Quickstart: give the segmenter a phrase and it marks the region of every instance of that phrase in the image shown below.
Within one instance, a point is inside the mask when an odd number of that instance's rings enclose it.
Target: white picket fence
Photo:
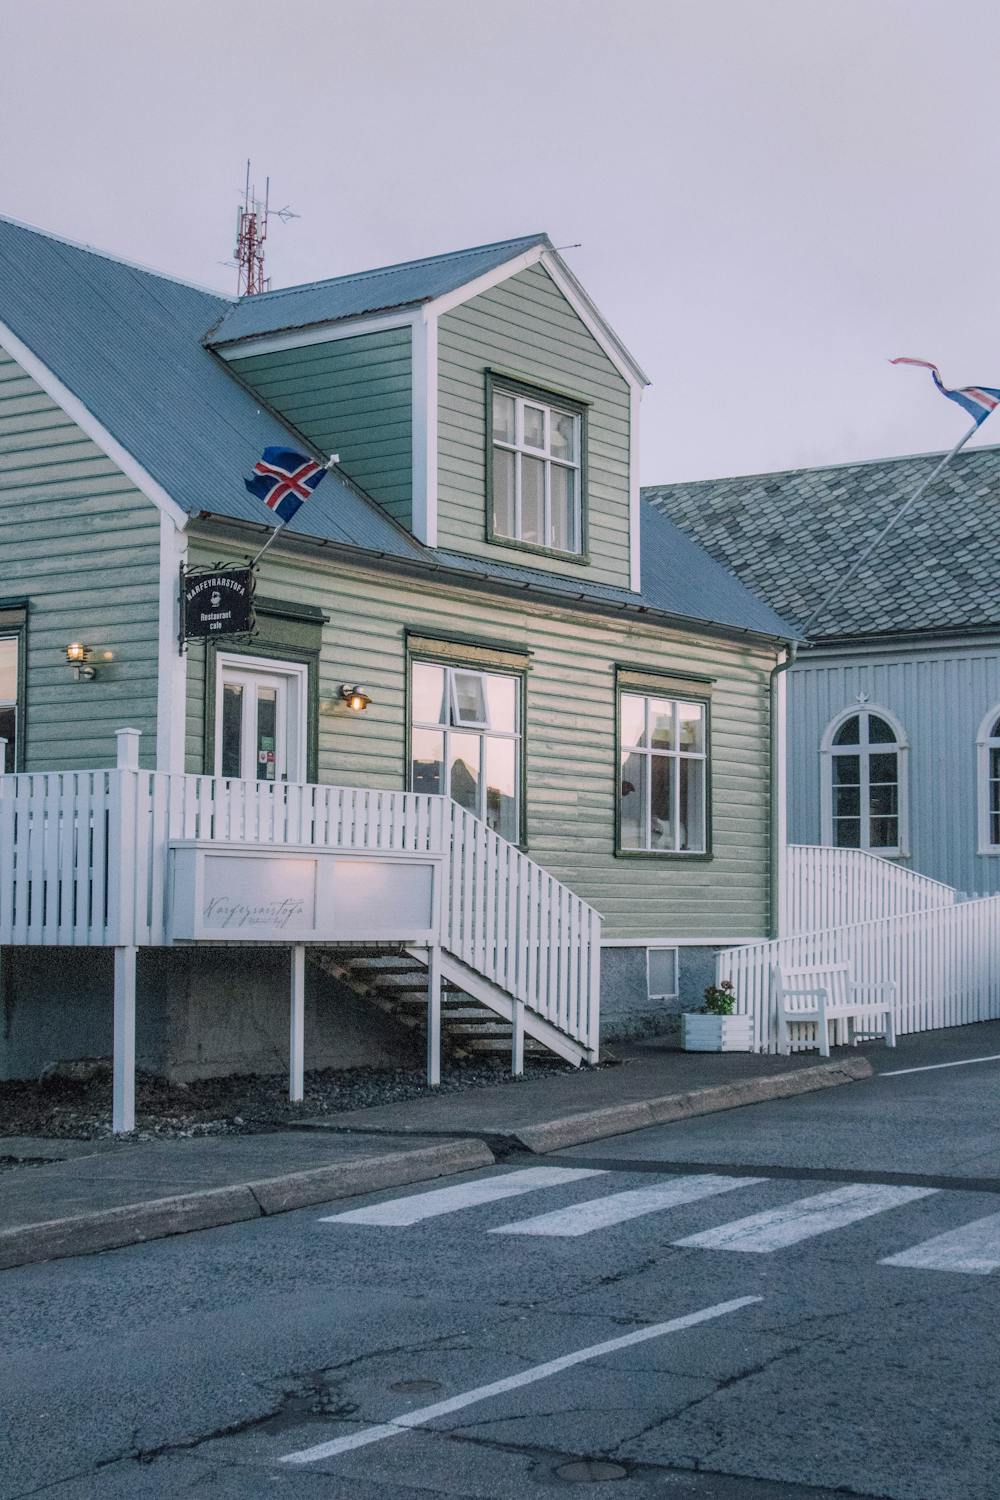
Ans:
[[[105,770],[0,775],[0,945],[157,946],[169,943],[168,883],[171,842],[189,840],[437,857],[443,865],[442,948],[596,1054],[598,1044],[601,922],[595,909],[446,796],[307,784],[252,782],[218,777],[153,773],[128,764]]]
[[[786,849],[782,875],[782,936],[789,936],[844,926],[872,919],[954,905],[958,895],[952,887],[911,871],[887,859],[859,850],[812,845],[791,845]]]
[[[737,1012],[752,1016],[752,1051],[775,1051],[776,1030],[771,978],[772,966],[802,967],[847,962],[855,979],[864,982],[894,981],[898,987],[895,1016],[898,1033],[914,1032],[1000,1018],[1000,895],[987,898],[904,913],[726,950],[717,955],[717,984],[729,979],[734,986]]]

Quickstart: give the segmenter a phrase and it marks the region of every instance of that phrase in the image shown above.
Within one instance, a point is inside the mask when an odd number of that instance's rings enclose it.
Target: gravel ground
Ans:
[[[304,1103],[295,1106],[287,1099],[287,1072],[267,1076],[243,1075],[178,1084],[140,1072],[136,1080],[136,1131],[126,1140],[144,1140],[226,1134],[253,1134],[292,1124],[297,1120],[420,1097],[429,1091],[420,1070],[382,1070],[358,1068],[349,1070],[322,1069],[305,1073]],[[10,1162],[3,1155],[3,1137],[15,1135],[88,1139],[111,1138],[111,1068],[86,1081],[55,1077],[36,1082],[7,1082],[0,1085],[0,1170]],[[503,1061],[452,1064],[443,1078],[439,1092],[456,1092],[506,1082],[516,1085]],[[566,1065],[525,1061],[524,1079],[577,1071]]]

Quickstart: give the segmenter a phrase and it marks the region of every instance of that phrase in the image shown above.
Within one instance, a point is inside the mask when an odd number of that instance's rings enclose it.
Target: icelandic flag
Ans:
[[[944,386],[936,366],[929,362],[914,358],[901,357],[890,360],[890,363],[911,365],[930,369],[935,384],[941,393],[961,406],[971,415],[976,425],[980,425],[1000,403],[1000,389],[981,387],[950,389]]]
[[[280,517],[283,523],[289,522],[326,475],[326,466],[294,450],[277,446],[265,448],[261,459],[255,464],[253,477],[243,479],[247,490],[261,500]]]

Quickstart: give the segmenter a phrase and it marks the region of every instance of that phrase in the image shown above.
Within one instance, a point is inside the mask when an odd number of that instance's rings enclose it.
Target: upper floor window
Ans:
[[[643,851],[682,854],[701,854],[707,851],[707,715],[706,704],[621,692],[619,703],[620,782],[619,791],[619,848],[623,851]]]
[[[491,428],[489,533],[492,538],[571,555],[583,553],[584,408],[576,404],[491,378],[488,382]]]
[[[823,841],[836,847],[860,849],[886,856],[906,854],[906,824],[905,740],[900,728],[884,713],[863,709],[833,722],[824,738]]]
[[[1000,706],[992,709],[984,721],[978,737],[979,767],[979,853],[1000,853]]]
[[[415,659],[412,663],[411,690],[411,787],[413,791],[448,795],[510,842],[520,841],[521,793],[521,679],[519,675],[446,665]]]
[[[0,636],[0,740],[6,741],[4,760],[0,767],[0,771],[13,772],[18,762],[17,754],[18,722],[18,672],[19,640],[17,636]]]

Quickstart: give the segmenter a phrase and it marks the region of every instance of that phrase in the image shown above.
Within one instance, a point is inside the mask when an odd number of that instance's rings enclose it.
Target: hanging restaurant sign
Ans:
[[[250,567],[205,569],[181,570],[181,645],[186,639],[249,634],[254,628],[253,598],[254,594],[254,574]]]

